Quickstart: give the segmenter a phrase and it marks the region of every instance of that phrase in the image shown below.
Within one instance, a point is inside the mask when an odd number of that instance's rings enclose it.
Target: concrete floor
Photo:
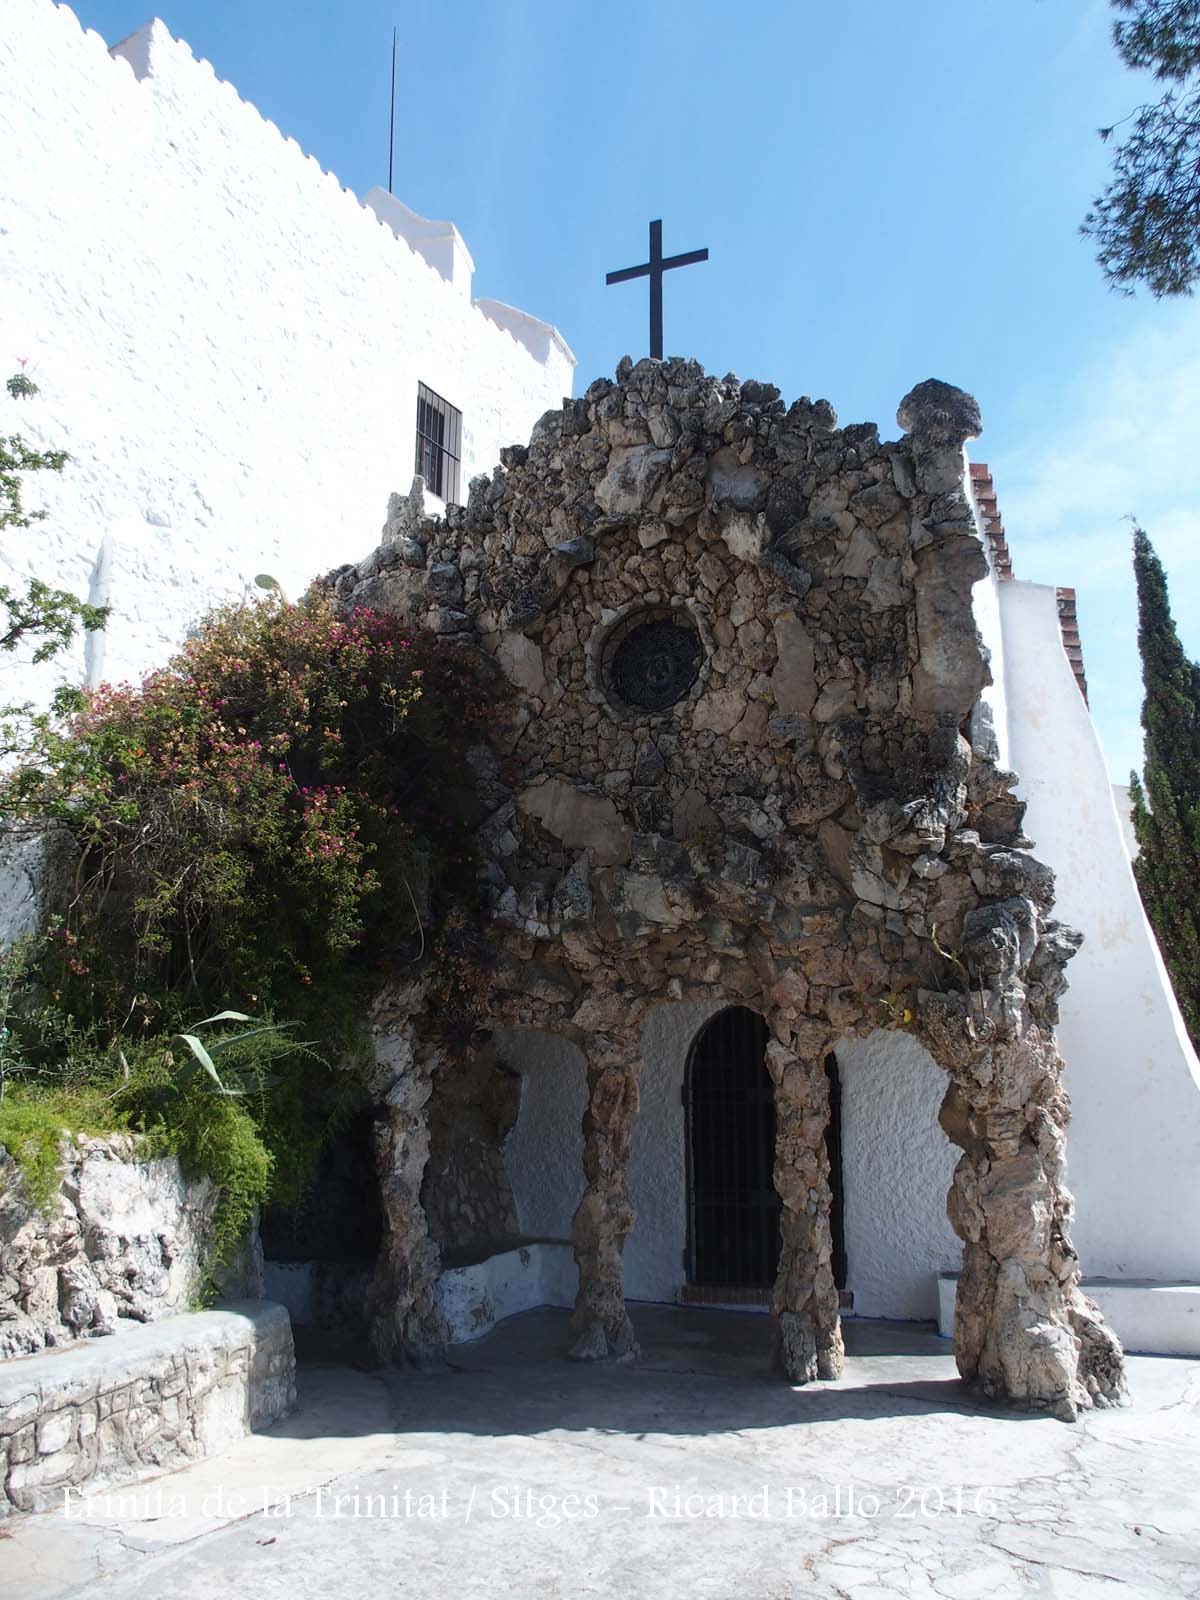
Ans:
[[[856,1600],[982,1600],[1200,1597],[1200,1363],[1164,1358],[1132,1358],[1133,1405],[1070,1425],[977,1407],[960,1389],[946,1342],[908,1325],[847,1321],[848,1368],[842,1381],[794,1390],[767,1375],[768,1320],[749,1314],[633,1307],[645,1358],[632,1366],[577,1366],[562,1359],[566,1314],[541,1310],[513,1319],[484,1340],[454,1349],[448,1366],[424,1373],[368,1374],[333,1365],[302,1368],[299,1413],[221,1457],[125,1492],[136,1505],[96,1506],[88,1521],[53,1513],[12,1523],[0,1543],[0,1594],[7,1600],[45,1600],[84,1593],[99,1600],[204,1600],[411,1596],[427,1600],[616,1596],[663,1600],[794,1600],[836,1596]]]

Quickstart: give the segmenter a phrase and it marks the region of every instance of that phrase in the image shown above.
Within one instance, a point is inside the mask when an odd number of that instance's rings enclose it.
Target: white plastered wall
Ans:
[[[946,1197],[959,1153],[943,1132],[936,1118],[947,1084],[946,1074],[916,1040],[903,1032],[879,1031],[863,1040],[843,1040],[836,1049],[841,1087],[841,1130],[847,1282],[856,1316],[932,1320],[938,1312],[937,1273],[959,1270],[962,1248],[946,1217]]]
[[[717,1000],[663,1005],[650,1012],[643,1024],[638,1113],[634,1125],[628,1179],[636,1221],[624,1251],[626,1295],[633,1300],[674,1302],[685,1279],[683,1259],[687,1235],[685,1124],[682,1094],[688,1053],[698,1030],[727,1002]],[[584,1188],[582,1122],[587,1097],[586,1064],[580,1049],[564,1039],[531,1030],[502,1030],[493,1035],[501,1059],[521,1077],[520,1110],[504,1151],[521,1233],[530,1236],[570,1240],[572,1219]]]
[[[1055,589],[1014,580],[1000,585],[1010,743],[1021,795],[1028,803],[1025,826],[1038,855],[1057,872],[1057,916],[1085,934],[1085,945],[1069,966],[1058,1034],[1073,1112],[1068,1137],[1068,1182],[1078,1202],[1074,1234],[1085,1276],[1200,1280],[1200,1085],[1197,1064],[1139,899],[1099,741],[1061,643]]]
[[[587,1101],[586,1062],[579,1048],[562,1037],[531,1029],[498,1029],[492,1037],[499,1059],[520,1077],[519,1113],[504,1146],[504,1158],[512,1189],[519,1231],[526,1237],[570,1241],[573,1217],[584,1189],[582,1120]]]
[[[683,1094],[688,1056],[693,1042],[706,1022],[729,1003],[722,998],[665,1004],[649,1012],[642,1025],[638,1116],[634,1126],[629,1172],[630,1193],[637,1219],[624,1249],[626,1296],[636,1300],[674,1302],[686,1281],[684,1254],[687,1242],[686,1120]]]
[[[471,301],[468,254],[455,230],[400,209],[390,219],[414,238],[400,237],[156,21],[113,50],[51,0],[7,0],[0,37],[0,381],[24,365],[42,394],[16,403],[0,392],[4,428],[73,457],[60,479],[39,473],[26,494],[50,516],[0,545],[0,582],[36,575],[115,608],[106,638],[61,665],[23,671],[17,658],[5,657],[5,699],[45,698],[58,679],[132,679],[164,661],[198,615],[217,599],[241,596],[259,572],[272,574],[293,597],[315,576],[374,548],[390,491],[407,492],[414,471],[417,381],[423,381],[464,413],[463,487],[572,389],[573,357],[557,333],[524,314]]]
[[[940,1129],[937,1117],[946,1077],[917,1042],[905,1035],[881,1031],[865,1041],[844,1041],[837,1049],[842,1085],[842,1132],[847,1254],[856,1315],[919,1319],[937,1316],[936,1273],[958,1270],[962,1250],[945,1217],[945,1201],[957,1153]],[[649,1012],[642,1026],[638,1109],[627,1177],[637,1221],[624,1249],[624,1289],[629,1300],[674,1303],[686,1280],[684,1261],[687,1233],[686,1123],[683,1093],[689,1051],[702,1027],[729,1002],[717,999],[664,1004]],[[569,1240],[573,1215],[583,1190],[581,1122],[586,1103],[586,1066],[581,1052],[565,1039],[529,1030],[504,1030],[494,1036],[501,1058],[521,1076],[520,1111],[504,1150],[521,1232],[529,1236]]]
[[[1008,730],[1009,719],[1003,633],[1000,611],[1000,584],[991,568],[989,556],[989,573],[973,586],[972,598],[975,621],[988,661],[992,681],[982,691],[981,700],[991,714],[991,721],[996,743],[996,760],[999,767],[1006,770],[1011,759]]]

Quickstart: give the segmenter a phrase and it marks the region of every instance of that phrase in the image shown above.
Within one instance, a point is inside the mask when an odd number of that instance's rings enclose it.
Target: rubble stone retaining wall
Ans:
[[[143,1327],[123,1338],[0,1365],[0,1515],[62,1508],[69,1491],[91,1492],[136,1482],[223,1450],[246,1433],[280,1419],[295,1403],[295,1368],[290,1323],[284,1307],[268,1302],[239,1302],[217,1310],[180,1316],[162,1324]]]
[[[12,1157],[0,1146],[0,1360],[126,1329],[185,1311],[199,1290],[219,1190],[207,1177],[185,1178],[175,1157],[137,1160],[136,1140],[128,1134],[75,1139],[67,1150],[58,1204],[46,1214],[29,1203]],[[262,1262],[256,1227],[240,1256],[219,1282],[224,1295],[253,1298],[262,1295]]]

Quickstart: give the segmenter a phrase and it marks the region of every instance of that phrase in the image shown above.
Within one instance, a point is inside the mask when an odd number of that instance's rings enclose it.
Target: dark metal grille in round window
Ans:
[[[649,710],[665,710],[685,697],[699,674],[702,656],[701,642],[695,630],[668,617],[660,617],[634,625],[617,644],[610,661],[611,684],[617,696],[627,704]]]

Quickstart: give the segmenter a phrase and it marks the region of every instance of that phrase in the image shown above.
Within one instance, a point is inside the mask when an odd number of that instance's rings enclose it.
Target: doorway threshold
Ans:
[[[682,1305],[745,1309],[769,1309],[773,1291],[768,1287],[729,1285],[689,1285],[680,1287],[676,1302]],[[853,1312],[854,1292],[842,1290],[839,1294],[839,1311]]]

